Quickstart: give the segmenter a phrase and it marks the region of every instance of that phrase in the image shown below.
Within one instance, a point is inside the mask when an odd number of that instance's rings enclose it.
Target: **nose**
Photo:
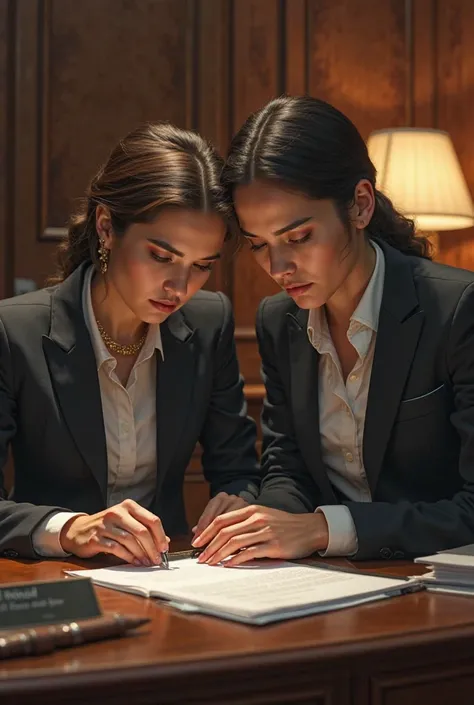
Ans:
[[[272,248],[269,253],[269,273],[278,283],[282,283],[285,278],[293,275],[296,270],[296,265],[292,260],[290,251],[283,248]]]
[[[190,268],[185,268],[183,267],[173,272],[173,276],[167,279],[163,284],[163,288],[166,293],[177,298],[184,298],[187,296],[190,274]]]

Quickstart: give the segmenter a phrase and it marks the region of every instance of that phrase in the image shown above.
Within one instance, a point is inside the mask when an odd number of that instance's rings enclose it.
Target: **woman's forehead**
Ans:
[[[144,239],[159,246],[160,242],[166,243],[186,256],[190,254],[196,258],[205,258],[220,252],[226,231],[225,221],[217,214],[175,209],[171,212],[171,208],[169,212],[163,211],[151,223],[137,223],[130,227],[130,233],[134,239],[140,240]]]
[[[334,211],[331,201],[311,199],[304,194],[285,189],[275,184],[255,181],[248,185],[237,187],[234,194],[235,206],[240,225],[243,230],[255,235],[274,233],[287,227],[292,223],[310,218],[322,220],[332,216]]]

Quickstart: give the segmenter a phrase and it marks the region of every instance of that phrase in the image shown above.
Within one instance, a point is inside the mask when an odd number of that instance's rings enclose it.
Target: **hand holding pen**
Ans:
[[[169,539],[166,535],[159,517],[141,506],[130,498],[118,504],[92,515],[83,514],[72,516],[63,527],[60,536],[61,547],[68,553],[83,558],[88,558],[101,553],[111,554],[130,564],[149,567],[162,564],[162,555],[168,551]]]

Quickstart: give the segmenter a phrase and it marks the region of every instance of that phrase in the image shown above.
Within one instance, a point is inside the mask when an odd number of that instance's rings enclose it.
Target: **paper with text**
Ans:
[[[200,564],[194,559],[184,559],[170,562],[170,569],[154,568],[138,568],[127,566],[91,570],[69,571],[69,574],[90,578],[98,585],[127,590],[149,596],[155,596],[204,608],[209,612],[251,618],[288,611],[294,613],[302,609],[327,606],[328,610],[344,606],[344,602],[390,592],[404,587],[406,582],[397,578],[388,578],[353,572],[346,572],[279,561],[256,561],[237,568]]]

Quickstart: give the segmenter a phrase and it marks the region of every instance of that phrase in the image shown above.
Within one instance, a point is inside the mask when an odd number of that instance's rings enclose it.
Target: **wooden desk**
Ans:
[[[97,591],[104,611],[116,611],[152,617],[151,625],[143,627],[140,635],[59,651],[43,657],[0,662],[0,705],[61,705],[67,704],[108,705],[196,705],[204,703],[223,705],[291,704],[334,705],[455,705],[471,705],[474,701],[474,599],[425,592],[267,627],[254,628],[208,617],[187,616],[156,602],[98,587]],[[46,561],[35,563],[0,559],[1,582],[57,578],[67,566],[86,566],[80,561]],[[393,574],[415,573],[415,566],[407,563],[387,564],[382,569]],[[364,570],[380,570],[380,565],[366,563]]]

